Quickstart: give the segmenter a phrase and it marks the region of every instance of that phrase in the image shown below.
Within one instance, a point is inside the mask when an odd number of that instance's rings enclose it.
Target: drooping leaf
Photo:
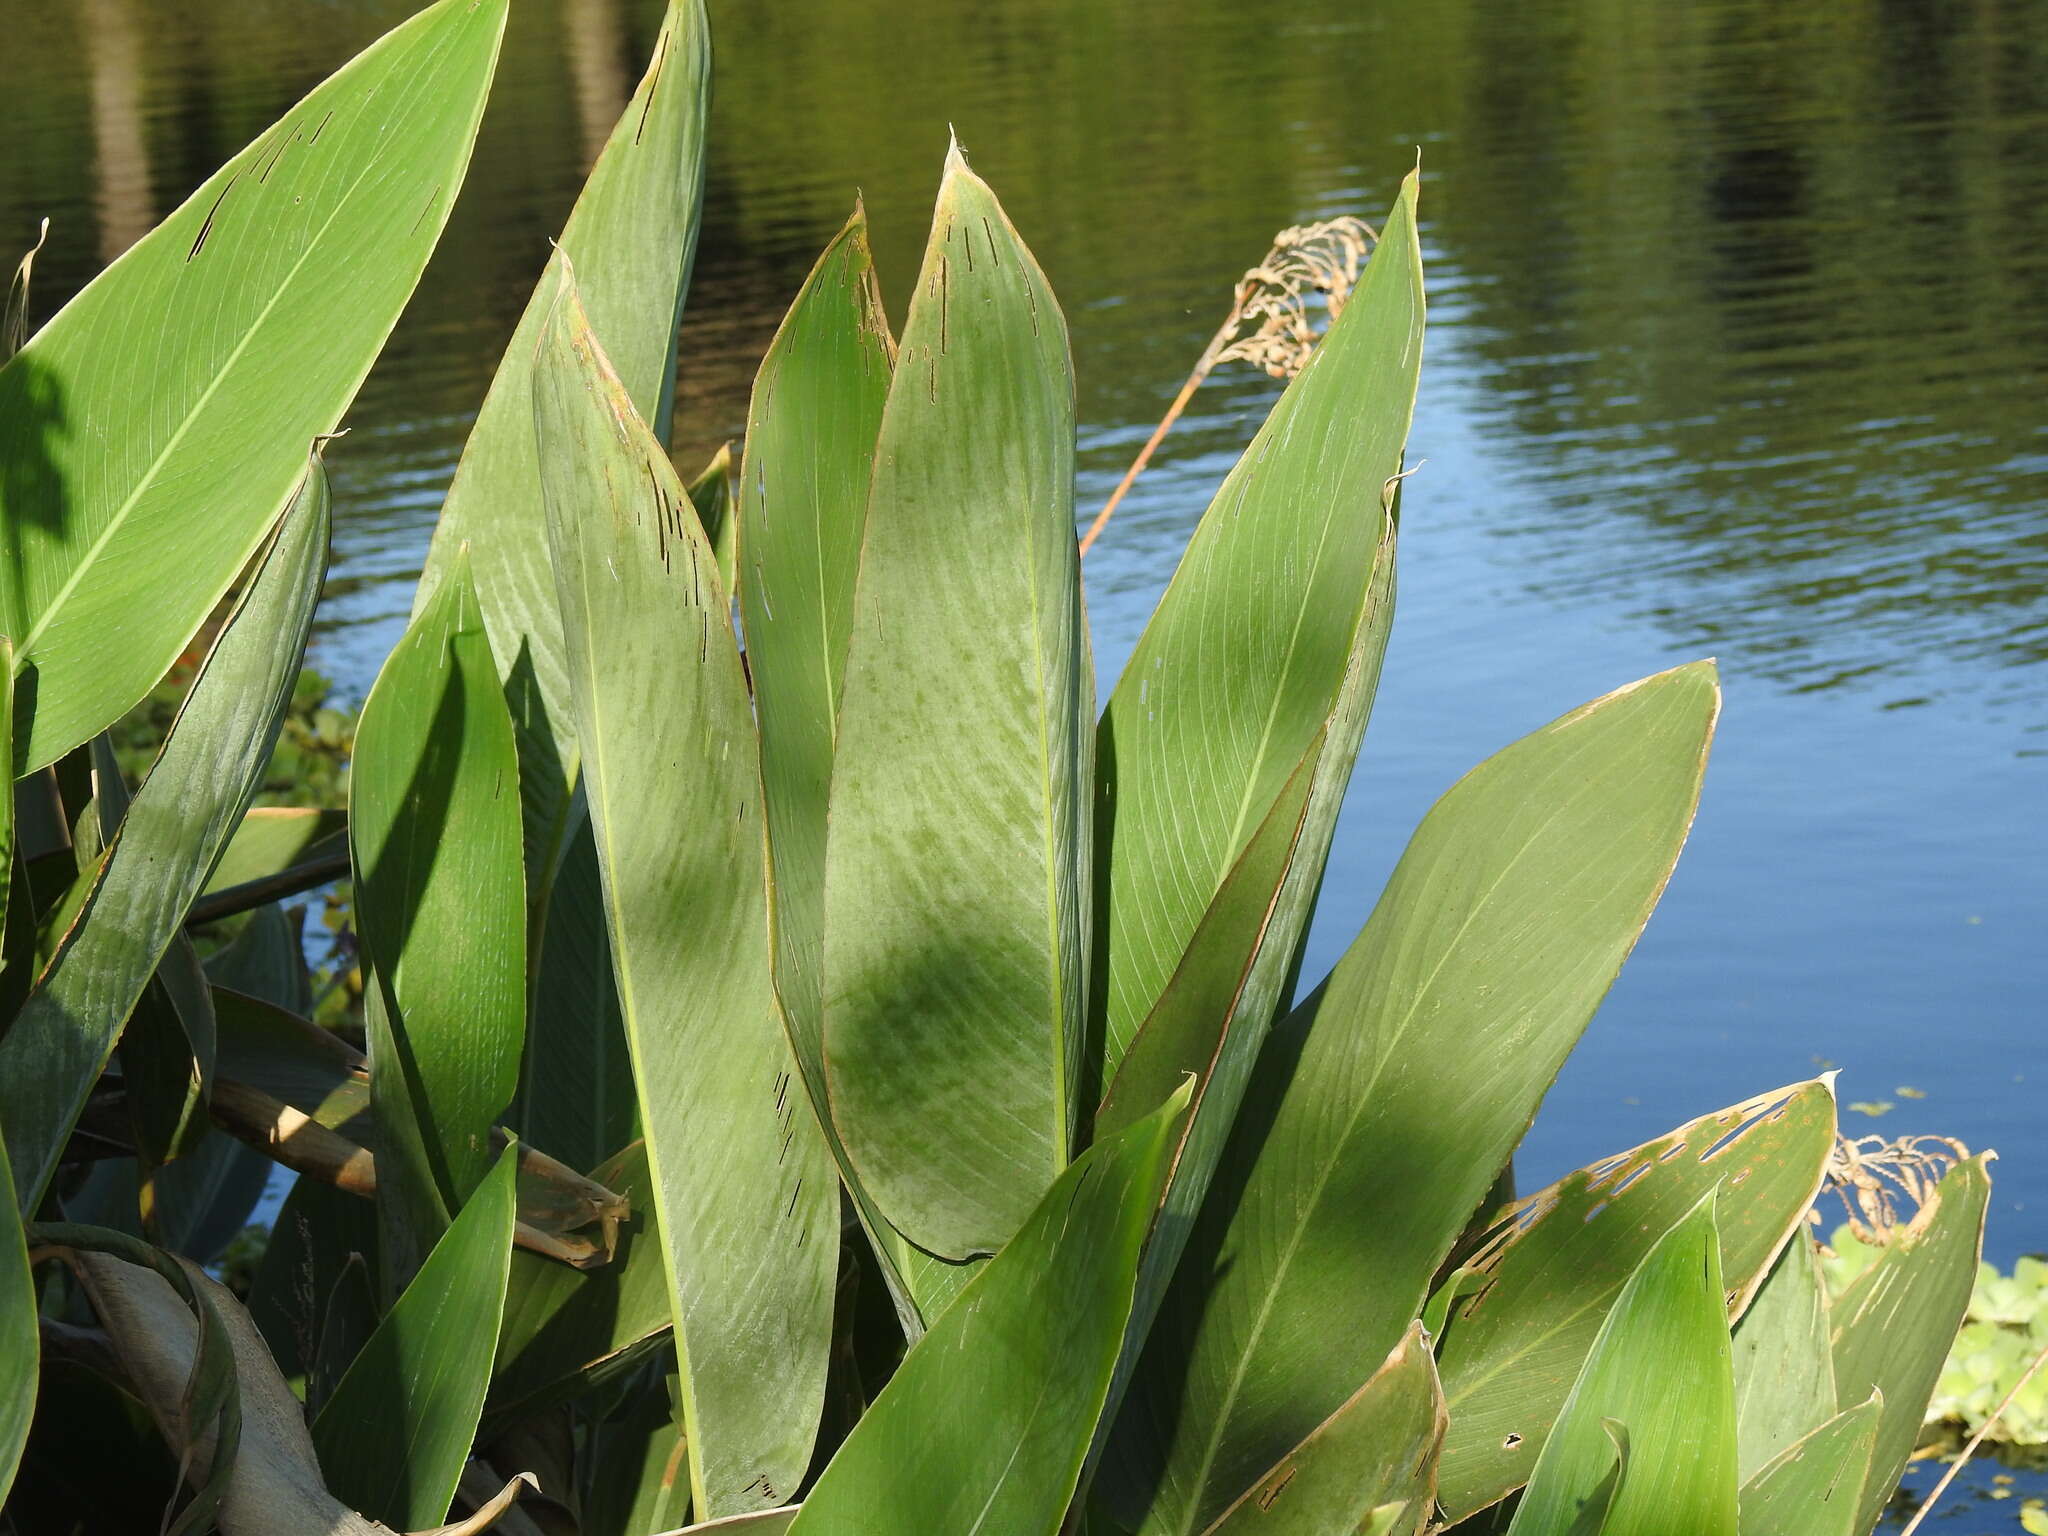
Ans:
[[[1204,1536],[1318,1536],[1361,1529],[1388,1503],[1415,1516],[1408,1530],[1418,1527],[1433,1501],[1436,1459],[1448,1421],[1428,1340],[1418,1326],[1412,1327],[1390,1357],[1355,1395],[1254,1485],[1207,1532]],[[1390,1518],[1384,1529],[1404,1529]]]
[[[11,1176],[4,1149],[0,1147],[0,1506],[4,1504],[34,1417],[40,1361],[36,1295]]]
[[[1477,1293],[1450,1309],[1439,1359],[1453,1422],[1445,1447],[1438,1495],[1448,1519],[1462,1519],[1525,1483],[1612,1302],[1660,1234],[1717,1185],[1741,1191],[1718,1214],[1720,1252],[1731,1292],[1745,1301],[1812,1202],[1834,1139],[1835,1105],[1826,1079],[1775,1091],[1687,1123],[1656,1140],[1583,1169],[1509,1208],[1489,1242],[1468,1262],[1485,1274]]]
[[[326,477],[315,456],[260,565],[201,668],[148,777],[133,799],[87,901],[18,1017],[0,1041],[0,1118],[23,1212],[35,1209],[90,1089],[109,1059],[122,1027],[169,949],[180,941],[183,917],[259,786],[289,700],[325,569],[329,515]]]
[[[1184,1086],[1153,1114],[1088,1150],[1054,1182],[1020,1231],[978,1274],[914,1347],[822,1474],[789,1529],[797,1536],[921,1536],[931,1532],[1001,1531],[1007,1536],[1052,1536],[1061,1526],[1106,1396],[1130,1311],[1140,1250],[1150,1227],[1189,1092]]]
[[[1861,1491],[1865,1486],[1882,1411],[1882,1393],[1875,1391],[1864,1403],[1836,1414],[1785,1448],[1744,1483],[1739,1496],[1741,1536],[1865,1536],[1866,1528],[1858,1524]]]
[[[1796,1230],[1778,1257],[1733,1335],[1740,1475],[1746,1483],[1782,1451],[1835,1416],[1838,1404],[1831,1355],[1828,1305],[1814,1242],[1803,1230]],[[1745,1185],[1743,1205],[1749,1204]]]
[[[1431,1278],[1495,1177],[1647,920],[1691,822],[1719,694],[1710,664],[1694,664],[1644,680],[1575,711],[1490,758],[1452,788],[1422,822],[1365,928],[1327,982],[1274,1031],[1260,1059],[1228,1150],[1146,1346],[1097,1485],[1111,1514],[1145,1533],[1198,1531],[1360,1387],[1422,1307]]]
[[[386,35],[317,88],[96,279],[0,369],[0,528],[0,627],[17,645],[16,775],[52,761],[122,714],[159,680],[259,546],[303,476],[305,446],[340,420],[412,291],[461,184],[499,47],[506,0],[442,0]]]
[[[1368,603],[1378,564],[1391,558],[1389,485],[1400,470],[1417,384],[1425,315],[1414,221],[1417,177],[1410,175],[1354,295],[1221,487],[1113,692],[1099,728],[1100,790],[1096,812],[1099,949],[1096,995],[1105,1017],[1101,1050],[1105,1082],[1170,979],[1214,894],[1337,701],[1361,651],[1370,658],[1355,729],[1362,731],[1391,611]],[[1327,852],[1327,832],[1308,858],[1313,888]]]
[[[576,734],[533,427],[536,347],[556,293],[556,275],[550,268],[528,300],[468,439],[435,528],[414,611],[422,611],[468,544],[484,623],[514,707],[536,936],[549,918],[548,890],[560,853],[581,815],[570,797],[577,774]],[[699,232],[710,72],[709,34],[701,0],[670,0],[646,70],[585,183],[561,233],[559,247],[587,282],[590,322],[638,412],[665,444],[672,410],[677,332]]]
[[[534,399],[551,543],[560,589],[588,801],[596,837],[616,984],[639,1091],[653,1208],[667,1254],[695,1510],[714,1516],[776,1505],[797,1486],[809,1457],[824,1388],[837,1257],[838,1193],[823,1139],[801,1093],[773,994],[768,934],[766,850],[752,712],[729,612],[707,541],[672,468],[597,345],[563,264],[560,297],[544,329]]]
[[[1978,1265],[1991,1183],[1986,1153],[1957,1164],[1944,1177],[1910,1223],[1893,1231],[1880,1257],[1834,1299],[1831,1309],[1832,1350],[1838,1403],[1844,1410],[1862,1404],[1874,1390],[1883,1395],[1868,1477],[1863,1488],[1855,1530],[1868,1531],[1898,1485],[1947,1355],[1965,1316]]]
[[[1599,1529],[1603,1536],[1737,1536],[1736,1429],[1726,1304],[1715,1224],[1715,1198],[1711,1193],[1658,1240],[1623,1288],[1604,1322],[1541,1454],[1510,1529],[1510,1536],[1565,1536],[1614,1463],[1615,1445],[1606,1426],[1610,1421],[1625,1427],[1628,1447],[1624,1472]]]
[[[734,513],[746,554],[739,599],[756,702],[771,866],[771,918],[777,991],[803,1083],[874,1243],[902,1286],[902,1266],[916,1262],[903,1240],[874,1209],[831,1124],[825,1077],[821,981],[826,817],[844,669],[876,443],[896,353],[880,300],[862,209],[858,207],[813,268],[766,352],[754,385]]]
[[[1092,780],[1093,680],[1073,529],[1074,392],[1064,319],[1042,273],[995,198],[955,149],[950,153],[878,438],[839,710],[824,888],[824,1051],[833,1120],[863,1185],[889,1221],[920,1247],[950,1259],[995,1251],[1014,1232],[1071,1156],[1084,1025],[1090,897],[1087,789]]]
[[[414,1095],[413,1113],[424,1128],[434,1183],[451,1210],[467,1198],[492,1163],[488,1133],[513,1097],[524,1035],[525,921],[516,747],[467,567],[460,560],[390,654],[362,710],[352,768],[350,831],[357,926],[389,1020],[397,1070]]]
[[[479,1422],[502,1314],[515,1216],[515,1155],[507,1149],[456,1217],[405,1290],[368,1339],[312,1424],[313,1440],[327,1484],[341,1501],[397,1530],[414,1530],[444,1521]]]

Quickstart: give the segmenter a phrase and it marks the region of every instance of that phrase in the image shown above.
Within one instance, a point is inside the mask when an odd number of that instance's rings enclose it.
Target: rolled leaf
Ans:
[[[1738,1498],[1741,1536],[1866,1536],[1866,1527],[1858,1524],[1861,1492],[1866,1483],[1883,1404],[1881,1393],[1875,1391],[1864,1403],[1833,1416],[1787,1447],[1743,1484]]]
[[[180,941],[184,916],[261,783],[297,674],[327,558],[329,513],[326,476],[317,458],[300,466],[304,479],[251,582],[214,643],[149,775],[131,803],[78,921],[73,923],[20,1014],[0,1041],[0,1119],[23,1213],[35,1210],[86,1097],[112,1055],[119,1033],[169,948]]]
[[[1420,255],[1414,225],[1418,178],[1409,176],[1355,293],[1219,490],[1113,692],[1099,728],[1100,786],[1096,818],[1102,1073],[1106,1082],[1171,977],[1214,894],[1337,701],[1362,652],[1370,659],[1349,752],[1364,723],[1392,608],[1367,600],[1381,560],[1392,559],[1390,485],[1400,468],[1418,381],[1424,317]],[[1327,853],[1327,831],[1307,859],[1312,890]]]
[[[1609,1423],[1626,1430],[1625,1470],[1598,1529],[1602,1536],[1737,1536],[1736,1432],[1726,1306],[1711,1194],[1659,1239],[1624,1287],[1606,1319],[1543,1450],[1509,1531],[1510,1536],[1565,1536],[1606,1478],[1616,1456]]]
[[[304,444],[334,430],[411,294],[463,180],[505,22],[506,0],[441,0],[381,38],[306,97],[80,293],[0,370],[0,526],[0,631],[15,638],[18,687],[14,758],[16,776],[52,761],[121,715],[161,678],[260,545],[304,474]]]
[[[326,1485],[346,1504],[398,1530],[415,1530],[445,1520],[479,1421],[502,1314],[516,1209],[515,1155],[503,1152],[341,1379],[311,1427]]]
[[[833,1120],[863,1185],[889,1221],[915,1243],[947,1259],[995,1251],[1012,1235],[1071,1157],[1085,1017],[1090,850],[1085,821],[1092,770],[1093,679],[1073,528],[1074,389],[1064,321],[1047,282],[987,185],[968,169],[956,146],[950,153],[880,430],[840,702],[824,886],[825,1062]]]
[[[1185,1086],[1153,1114],[1090,1149],[1061,1175],[1011,1242],[984,1267],[916,1345],[818,1479],[790,1528],[796,1536],[922,1536],[929,1532],[1001,1531],[1007,1536],[1053,1536],[1067,1513],[1129,1319],[1138,1263],[1188,1096]]]
[[[460,561],[388,657],[362,710],[352,767],[350,833],[357,926],[391,1026],[392,1072],[379,1086],[407,1084],[414,1115],[423,1127],[433,1183],[451,1210],[468,1197],[494,1161],[488,1135],[514,1094],[525,1028],[525,914],[517,758],[513,732],[467,569]]]
[[[598,348],[564,264],[561,296],[543,331],[535,416],[590,813],[596,837],[615,978],[638,1087],[652,1198],[668,1264],[695,1510],[712,1516],[781,1504],[804,1475],[819,1418],[829,1347],[840,1206],[828,1153],[797,1081],[773,994],[768,934],[766,849],[752,711],[729,611],[710,548],[672,467]]]
[[[1976,1276],[1991,1183],[1987,1165],[1993,1154],[1982,1153],[1951,1168],[1910,1223],[1894,1230],[1878,1259],[1834,1299],[1831,1309],[1832,1349],[1838,1402],[1844,1410],[1862,1404],[1874,1390],[1883,1396],[1869,1473],[1863,1488],[1856,1531],[1868,1531],[1898,1485],[1947,1355],[1963,1322]]]
[[[1432,1277],[1509,1154],[1649,916],[1691,822],[1719,695],[1710,664],[1694,664],[1636,683],[1566,716],[1499,753],[1457,783],[1423,821],[1368,923],[1328,981],[1274,1032],[1261,1057],[1219,1173],[1150,1335],[1097,1484],[1111,1513],[1144,1532],[1197,1532],[1364,1383],[1421,1308]]]
[[[1438,1497],[1449,1519],[1461,1519],[1527,1482],[1543,1443],[1614,1299],[1660,1234],[1716,1186],[1741,1190],[1717,1215],[1722,1264],[1739,1309],[1802,1220],[1818,1189],[1835,1133],[1835,1105],[1826,1079],[1785,1088],[1687,1123],[1655,1141],[1596,1163],[1510,1207],[1487,1244],[1468,1261],[1483,1277],[1472,1295],[1449,1310],[1439,1359],[1453,1422],[1445,1447]]]

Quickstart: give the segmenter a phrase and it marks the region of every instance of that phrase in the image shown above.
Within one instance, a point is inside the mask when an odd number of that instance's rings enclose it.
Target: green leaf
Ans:
[[[1423,821],[1368,923],[1328,981],[1273,1032],[1260,1059],[1231,1143],[1148,1342],[1098,1483],[1110,1512],[1148,1533],[1199,1531],[1367,1379],[1421,1308],[1432,1276],[1496,1176],[1639,933],[1669,875],[1693,813],[1719,694],[1710,664],[1694,664],[1639,682],[1568,715],[1497,754],[1456,784]]]
[[[492,1164],[488,1132],[514,1095],[524,1034],[525,922],[516,746],[468,571],[460,560],[390,654],[361,712],[352,771],[350,830],[357,926],[383,999],[404,1081],[411,1085],[415,1118],[426,1128],[435,1184],[452,1210],[468,1197]]]
[[[15,809],[16,793],[12,786],[12,775],[7,775],[5,786],[0,786],[0,933],[7,932],[9,903],[15,881],[16,851]],[[0,741],[12,742],[13,738],[14,669],[12,641],[0,633]],[[0,1477],[0,1498],[4,1498],[5,1483],[11,1476],[12,1461],[6,1461],[6,1477]],[[0,950],[0,970],[8,966],[10,955]],[[0,1017],[12,1018],[11,1010]]]
[[[688,484],[686,492],[714,550],[722,584],[727,592],[737,595],[739,525],[733,509],[733,466],[731,443],[721,446],[697,477]]]
[[[672,1393],[677,1375],[652,1372],[617,1407],[587,1428],[578,1470],[587,1477],[587,1491],[578,1513],[577,1536],[641,1536],[658,1529],[666,1530],[688,1518],[689,1491],[684,1442],[676,1426]]]
[[[574,716],[534,433],[536,347],[558,289],[552,264],[528,301],[473,426],[440,513],[414,608],[417,615],[455,568],[462,546],[469,545],[477,592],[501,679],[505,679],[519,736],[520,786],[526,816],[527,870],[535,891],[530,949],[546,958],[538,937],[552,917],[547,895],[561,851],[582,815],[570,797],[578,772]],[[646,71],[584,185],[561,233],[559,247],[587,283],[590,321],[636,409],[665,443],[672,411],[677,333],[698,237],[710,76],[709,34],[701,0],[670,0]],[[566,1017],[546,1016],[543,1027],[574,1028],[582,1012],[566,1006]]]
[[[273,542],[211,650],[145,782],[133,799],[79,921],[75,922],[12,1026],[0,1040],[0,1119],[23,1213],[35,1210],[86,1097],[111,1055],[122,1028],[167,951],[182,939],[180,923],[261,782],[293,687],[325,568],[330,520],[326,478],[317,458],[302,464],[303,485],[274,532]]]
[[[1838,1402],[1844,1409],[1863,1403],[1873,1391],[1881,1392],[1883,1404],[1855,1530],[1868,1531],[1897,1486],[1950,1348],[1962,1324],[1976,1276],[1991,1182],[1987,1153],[1957,1164],[1946,1174],[1910,1223],[1894,1230],[1878,1259],[1835,1298],[1831,1309],[1832,1347]]]
[[[1103,1081],[1113,1076],[1124,1050],[1165,989],[1214,894],[1363,661],[1363,695],[1335,777],[1339,794],[1369,705],[1392,604],[1368,600],[1380,566],[1392,558],[1389,486],[1399,471],[1417,386],[1424,318],[1420,257],[1414,226],[1417,177],[1409,176],[1354,295],[1217,493],[1112,695],[1099,728],[1100,796],[1097,812],[1098,1007],[1104,1009]],[[1327,852],[1328,833],[1304,850],[1312,890]]]
[[[375,1297],[369,1278],[378,1251],[375,1211],[369,1202],[313,1178],[299,1178],[283,1200],[251,1286],[247,1306],[252,1321],[283,1373],[303,1381],[306,1407],[316,1414],[376,1323]]]
[[[1737,1528],[1736,1429],[1725,1297],[1711,1193],[1657,1241],[1615,1301],[1541,1454],[1510,1530],[1510,1536],[1564,1536],[1615,1463],[1615,1446],[1605,1425],[1612,1421],[1626,1428],[1625,1469],[1600,1528],[1601,1536],[1735,1536]]]
[[[0,1147],[0,1506],[4,1504],[34,1417],[39,1371],[38,1305],[11,1173],[4,1150]]]
[[[834,1122],[864,1186],[890,1222],[916,1244],[949,1259],[997,1250],[1071,1158],[1084,1021],[1091,884],[1085,819],[1092,764],[1093,680],[1073,529],[1074,394],[1065,323],[1046,280],[989,189],[955,149],[950,153],[881,426],[845,667],[832,786],[824,898],[825,1060]]]
[[[797,1084],[773,993],[768,939],[766,852],[751,702],[712,551],[665,453],[639,418],[590,331],[565,263],[560,298],[543,332],[534,411],[591,818],[595,828],[615,977],[638,1087],[655,1213],[667,1253],[695,1511],[712,1516],[777,1505],[802,1479],[820,1416],[829,1346],[840,1205],[827,1150]]]
[[[796,1536],[908,1536],[976,1530],[1020,1536],[1058,1531],[1077,1484],[1130,1315],[1140,1251],[1150,1227],[1189,1092],[1185,1085],[1152,1115],[1086,1151],[1054,1182],[1019,1232],[975,1277],[914,1347],[819,1478],[790,1529]]]
[[[332,431],[367,373],[431,254],[463,176],[499,48],[506,0],[442,0],[382,38],[315,90],[95,280],[0,369],[0,527],[0,631],[15,637],[18,688],[14,759],[17,776],[53,760],[120,716],[160,679],[260,545],[303,476],[305,443]]]
[[[1800,1224],[1785,1245],[1734,1334],[1734,1349],[1740,1474],[1746,1482],[1787,1447],[1834,1417],[1838,1406],[1830,1348],[1829,1310],[1815,1246]],[[1743,1206],[1753,1203],[1745,1185]]]
[[[1439,1359],[1452,1418],[1439,1479],[1439,1499],[1448,1520],[1462,1519],[1525,1483],[1613,1300],[1659,1236],[1716,1186],[1741,1191],[1719,1214],[1721,1260],[1736,1298],[1747,1298],[1810,1207],[1835,1137],[1834,1101],[1828,1081],[1818,1080],[1776,1091],[1686,1123],[1652,1142],[1585,1168],[1518,1203],[1504,1215],[1487,1245],[1467,1262],[1484,1271],[1487,1282],[1477,1295],[1450,1310]]]
[[[821,255],[772,340],[753,387],[735,510],[746,575],[738,590],[757,711],[771,869],[771,923],[777,991],[803,1083],[868,1231],[899,1288],[914,1256],[872,1205],[831,1123],[825,1074],[821,985],[826,817],[844,669],[875,448],[896,354],[875,279],[864,211],[860,205]]]
[[[478,1425],[502,1314],[515,1216],[515,1149],[506,1150],[442,1236],[420,1270],[363,1346],[311,1426],[327,1485],[341,1501],[397,1530],[417,1530],[445,1519]]]
[[[258,807],[248,810],[206,882],[205,893],[213,894],[256,880],[274,877],[301,863],[311,861],[344,846],[347,814],[343,811],[295,807]]]
[[[1410,1328],[1389,1358],[1356,1394],[1254,1485],[1207,1532],[1204,1536],[1315,1536],[1360,1530],[1388,1503],[1421,1517],[1433,1504],[1436,1459],[1448,1421],[1428,1340],[1418,1325]],[[1385,1529],[1401,1528],[1390,1517]]]
[[[1739,1495],[1741,1536],[1865,1536],[1866,1527],[1858,1524],[1860,1495],[1866,1481],[1883,1406],[1881,1393],[1874,1391],[1868,1401],[1830,1417],[1776,1455],[1744,1483]]]

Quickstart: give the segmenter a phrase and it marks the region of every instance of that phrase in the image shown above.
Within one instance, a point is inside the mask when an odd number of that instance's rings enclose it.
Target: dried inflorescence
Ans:
[[[1940,1136],[1912,1136],[1891,1140],[1872,1135],[1861,1138],[1838,1137],[1824,1172],[1823,1191],[1832,1191],[1843,1205],[1851,1232],[1858,1240],[1877,1247],[1888,1243],[1893,1230],[1910,1220],[1927,1201],[1944,1173],[1971,1154],[1959,1140]]]
[[[1342,216],[1280,231],[1263,262],[1246,272],[1236,287],[1231,316],[1211,344],[1200,372],[1232,359],[1249,362],[1277,378],[1291,378],[1304,367],[1318,338],[1310,308],[1310,295],[1321,295],[1328,322],[1337,319],[1378,239],[1377,232],[1361,218]]]

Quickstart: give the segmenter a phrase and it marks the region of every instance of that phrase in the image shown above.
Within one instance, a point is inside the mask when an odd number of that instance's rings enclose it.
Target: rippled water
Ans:
[[[2048,746],[2048,8],[2018,0],[1626,5],[1600,0],[1449,0],[1428,4],[871,0],[713,1],[719,68],[705,235],[682,348],[678,456],[692,466],[740,428],[752,364],[820,244],[864,192],[893,313],[900,317],[950,126],[1003,196],[1068,308],[1080,383],[1082,507],[1092,512],[1166,403],[1226,305],[1229,285],[1281,225],[1345,210],[1377,218],[1420,146],[1433,322],[1406,497],[1400,611],[1373,727],[1339,835],[1310,967],[1336,959],[1427,803],[1482,754],[1616,683],[1704,652],[1721,657],[1728,704],[1698,828],[1666,903],[1532,1133],[1523,1176],[1535,1180],[1757,1090],[1839,1063],[1844,1099],[1897,1106],[1856,1129],[1948,1132],[2002,1150],[1990,1250],[2048,1248],[2048,1120],[2041,1113]],[[659,15],[655,0],[520,0],[471,179],[434,265],[334,453],[340,527],[316,659],[358,694],[398,631],[438,501],[470,417],[586,163],[628,90]],[[50,214],[37,309],[44,314],[323,74],[405,9],[379,0],[0,0],[0,241],[17,246]],[[1206,387],[1087,565],[1099,656],[1113,675],[1216,483],[1275,393],[1262,375],[1225,372]]]

